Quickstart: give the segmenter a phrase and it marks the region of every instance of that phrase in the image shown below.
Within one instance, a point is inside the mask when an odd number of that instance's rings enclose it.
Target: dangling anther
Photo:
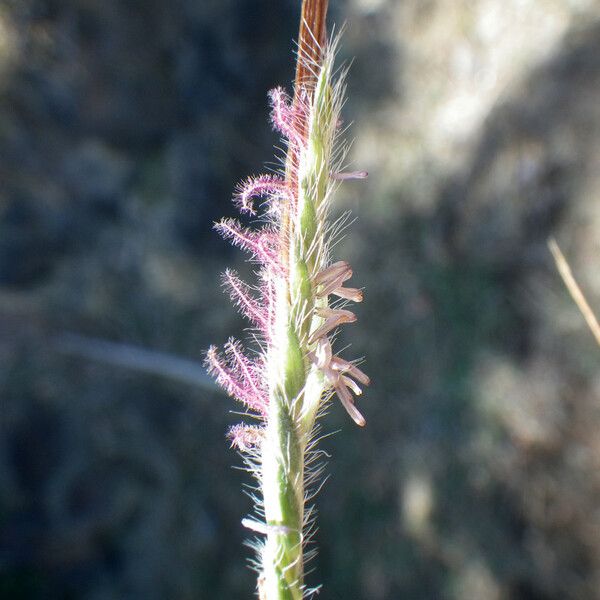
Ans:
[[[368,177],[368,171],[352,171],[350,172],[337,172],[331,174],[331,178],[338,181],[355,180],[362,180]]]
[[[348,310],[341,309],[321,308],[316,311],[317,315],[325,319],[325,322],[314,331],[310,337],[310,343],[313,343],[317,340],[325,336],[334,329],[340,325],[347,323],[351,323],[356,321],[356,315]]]
[[[339,261],[326,268],[316,275],[315,280],[315,284],[320,287],[317,291],[317,297],[325,297],[331,294],[336,295],[341,298],[356,302],[361,302],[363,297],[361,290],[356,288],[346,288],[342,287],[344,282],[352,277],[352,270],[349,264],[344,261]]]

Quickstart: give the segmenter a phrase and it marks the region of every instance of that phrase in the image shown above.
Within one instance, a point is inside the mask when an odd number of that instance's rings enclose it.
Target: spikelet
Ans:
[[[244,520],[253,531],[264,535],[264,541],[257,542],[260,597],[269,600],[306,597],[303,547],[309,536],[311,509],[306,510],[306,484],[316,480],[321,468],[309,468],[316,419],[329,397],[335,394],[356,424],[363,426],[366,421],[355,405],[355,397],[361,394],[361,385],[369,385],[369,378],[353,363],[333,354],[332,338],[340,325],[356,322],[356,316],[345,306],[331,305],[332,297],[360,303],[363,291],[343,286],[352,276],[351,266],[346,261],[331,262],[329,213],[334,190],[341,181],[366,178],[366,172],[343,173],[337,168],[345,153],[338,141],[344,90],[343,73],[334,80],[333,65],[335,43],[323,51],[322,60],[305,66],[314,73],[313,84],[296,89],[293,101],[281,87],[269,92],[272,125],[284,138],[289,152],[285,169],[280,175],[262,175],[245,180],[235,189],[234,202],[242,214],[260,215],[263,225],[249,229],[233,219],[224,219],[214,226],[224,238],[248,253],[258,265],[258,286],[246,285],[231,269],[223,274],[223,283],[235,304],[260,335],[261,347],[256,357],[250,358],[235,339],[227,342],[221,355],[212,346],[207,353],[207,365],[219,384],[256,418],[256,423],[236,425],[227,433],[233,446],[243,453],[258,482],[259,520]]]

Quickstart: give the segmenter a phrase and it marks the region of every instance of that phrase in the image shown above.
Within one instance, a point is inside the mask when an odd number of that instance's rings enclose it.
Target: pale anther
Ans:
[[[358,180],[365,179],[369,176],[367,171],[353,171],[351,172],[344,172],[332,173],[331,177],[335,180],[341,181],[350,180]]]

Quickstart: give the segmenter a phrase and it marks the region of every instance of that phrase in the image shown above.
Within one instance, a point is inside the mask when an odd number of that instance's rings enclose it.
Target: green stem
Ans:
[[[315,373],[308,357],[315,347],[310,342],[310,333],[321,324],[321,318],[315,315],[315,304],[327,306],[327,300],[316,300],[312,282],[313,278],[322,266],[324,246],[322,222],[319,228],[319,208],[325,200],[328,189],[332,134],[331,65],[327,60],[314,84],[312,109],[306,123],[307,147],[299,151],[297,156],[298,166],[292,182],[297,190],[297,213],[292,215],[288,208],[282,219],[283,259],[288,267],[288,275],[277,292],[274,343],[269,357],[270,395],[266,434],[262,447],[262,468],[261,475],[267,538],[262,554],[262,570],[259,586],[260,600],[301,600],[304,596],[303,530],[305,493],[304,488],[306,448],[313,427],[324,385],[323,377]],[[323,19],[327,2],[314,2],[313,12],[319,4]]]
[[[283,395],[276,394],[270,409],[269,423],[264,447],[274,450],[263,456],[262,472],[265,516],[267,527],[267,538],[263,554],[263,575],[264,579],[261,597],[270,600],[300,600],[303,596],[303,552],[302,535],[304,504],[304,449],[295,426],[290,405]]]

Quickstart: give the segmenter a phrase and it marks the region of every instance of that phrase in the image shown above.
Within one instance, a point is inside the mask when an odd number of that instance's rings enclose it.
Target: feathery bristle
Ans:
[[[214,376],[219,384],[224,388],[226,392],[246,406],[260,415],[265,416],[268,409],[268,400],[263,393],[258,390],[256,383],[252,375],[252,369],[249,365],[245,365],[246,368],[241,369],[235,352],[233,356],[235,363],[231,363],[232,346],[228,345],[226,349],[226,354],[230,360],[225,362],[219,355],[215,346],[211,346],[208,351],[206,359],[209,372]]]
[[[240,310],[240,312],[264,333],[268,333],[268,309],[263,306],[260,301],[253,297],[250,290],[250,286],[237,277],[234,271],[227,269],[223,275],[223,282],[233,300]]]
[[[251,230],[243,227],[239,222],[234,219],[229,218],[221,220],[213,226],[223,237],[242,249],[251,253],[254,259],[265,266],[269,266],[281,272],[283,268],[280,262],[278,248],[279,241],[277,235],[271,229],[264,227],[258,230]]]
[[[238,185],[234,197],[234,202],[240,211],[248,213],[252,215],[256,214],[252,201],[255,198],[267,198],[267,202],[271,203],[276,200],[290,200],[291,195],[288,187],[284,179],[278,176],[270,175],[261,175],[256,177],[250,177]]]

